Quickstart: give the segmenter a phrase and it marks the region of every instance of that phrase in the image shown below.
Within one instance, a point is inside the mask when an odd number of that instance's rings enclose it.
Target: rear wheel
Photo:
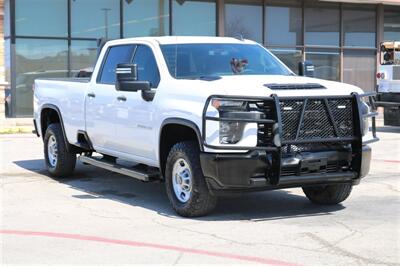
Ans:
[[[324,205],[333,205],[342,202],[348,198],[352,190],[352,184],[337,184],[335,185],[318,186],[308,187],[303,187],[303,191],[309,200],[314,203]]]
[[[210,193],[207,186],[201,169],[199,157],[200,153],[197,142],[191,141],[186,141],[175,144],[172,148],[168,156],[166,164],[165,183],[168,197],[175,211],[180,215],[186,217],[193,217],[206,215],[212,211],[215,207],[218,199]]]
[[[58,123],[49,125],[46,131],[44,139],[44,149],[45,161],[47,169],[50,174],[55,177],[66,177],[72,174],[75,168],[76,162],[76,154],[68,152],[65,141],[63,132],[60,124]]]

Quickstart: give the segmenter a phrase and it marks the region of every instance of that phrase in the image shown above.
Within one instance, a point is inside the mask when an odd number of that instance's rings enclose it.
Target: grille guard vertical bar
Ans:
[[[376,117],[378,114],[376,106],[374,97],[376,96],[376,92],[369,92],[367,93],[359,94],[358,97],[361,102],[361,98],[368,97],[369,107],[370,105],[371,110],[370,112],[366,114],[362,114],[361,118],[371,118],[372,123],[371,124],[372,139],[370,139],[363,141],[363,145],[364,145],[372,143],[379,141],[379,138],[377,137],[376,130]]]

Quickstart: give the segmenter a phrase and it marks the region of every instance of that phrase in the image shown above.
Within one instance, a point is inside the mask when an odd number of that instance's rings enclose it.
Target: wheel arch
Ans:
[[[68,151],[70,152],[73,151],[72,145],[70,145],[67,139],[63,121],[61,113],[58,107],[52,104],[46,104],[42,106],[40,113],[40,126],[42,138],[43,140],[48,126],[53,123],[60,123],[64,138],[64,141]]]
[[[173,145],[181,141],[193,140],[197,142],[199,146],[200,151],[204,151],[203,150],[202,140],[200,131],[197,125],[193,122],[189,120],[180,118],[169,118],[164,120],[160,128],[159,141],[159,160],[160,170],[164,178],[165,174],[165,170],[166,160],[168,156],[169,151]]]

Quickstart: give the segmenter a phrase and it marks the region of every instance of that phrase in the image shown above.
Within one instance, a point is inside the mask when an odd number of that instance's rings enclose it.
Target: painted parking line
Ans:
[[[22,236],[45,237],[63,239],[68,239],[84,241],[89,241],[94,242],[128,246],[135,247],[141,247],[146,248],[180,252],[185,253],[201,255],[206,256],[224,258],[234,260],[251,262],[269,265],[284,266],[299,266],[299,264],[295,264],[278,260],[259,257],[239,255],[237,254],[220,252],[197,249],[187,248],[176,246],[144,242],[106,238],[95,236],[91,236],[85,235],[64,233],[48,232],[29,231],[13,230],[0,230],[0,234],[15,235]]]

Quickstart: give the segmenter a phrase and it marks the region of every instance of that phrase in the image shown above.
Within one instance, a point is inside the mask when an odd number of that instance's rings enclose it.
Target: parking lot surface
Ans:
[[[373,157],[370,175],[354,188],[350,198],[341,205],[333,206],[317,206],[307,200],[300,189],[291,189],[261,192],[220,199],[217,209],[207,217],[189,219],[176,216],[170,206],[162,183],[143,183],[134,179],[80,164],[73,178],[57,180],[48,176],[45,170],[42,152],[43,148],[41,140],[30,134],[12,135],[0,135],[0,256],[2,265],[17,264],[78,264],[82,265],[95,264],[121,265],[126,264],[157,264],[170,265],[203,264],[225,265],[240,264],[297,265],[400,265],[400,128],[380,127],[378,132],[381,141],[372,145]]]

